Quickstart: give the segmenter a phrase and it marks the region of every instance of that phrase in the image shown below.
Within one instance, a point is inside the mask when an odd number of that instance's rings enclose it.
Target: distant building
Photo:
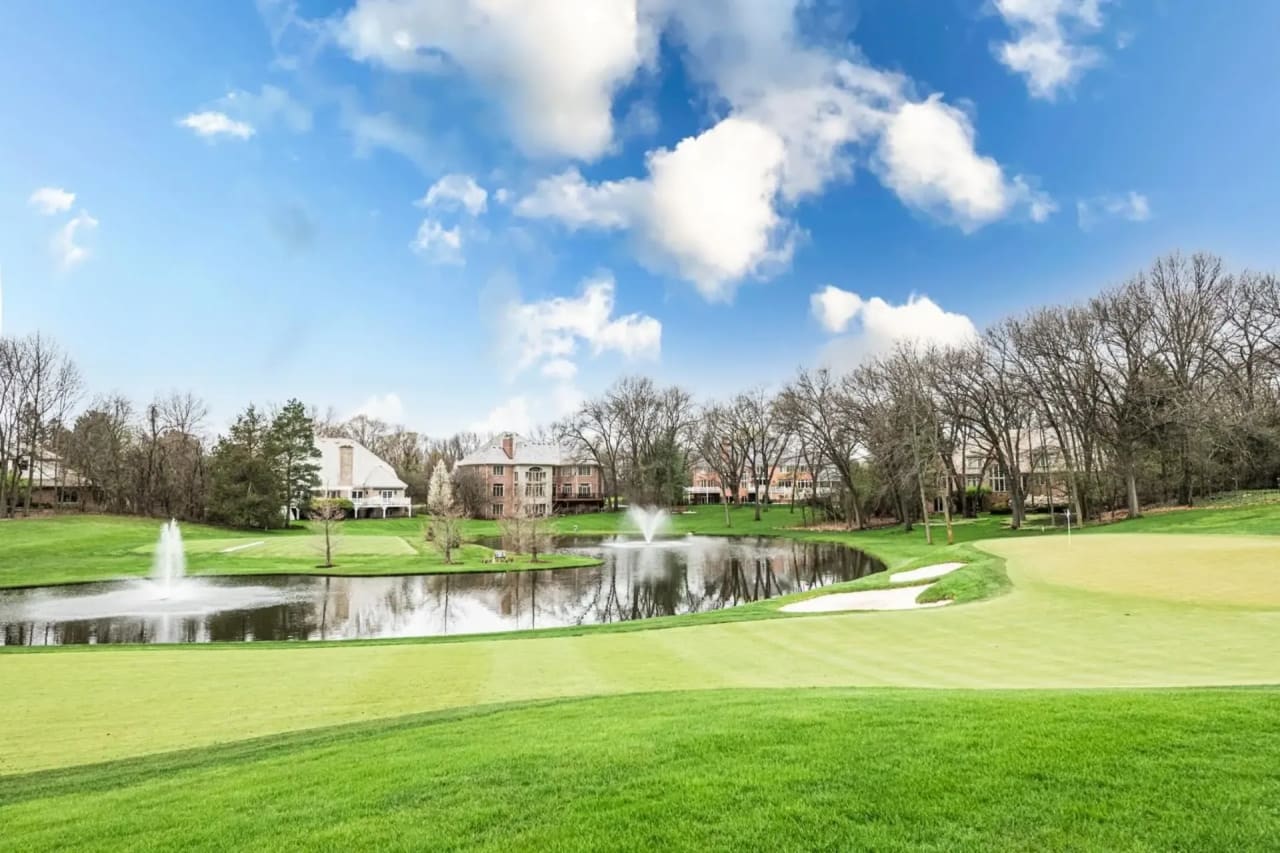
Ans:
[[[30,481],[31,507],[56,508],[78,507],[89,510],[98,509],[97,492],[90,481],[65,464],[64,460],[51,450],[42,447],[37,449],[35,457],[22,456],[17,459],[17,489],[9,496],[15,506],[23,504],[26,499],[27,481]]]
[[[471,473],[484,483],[488,499],[485,517],[499,518],[521,510],[531,515],[602,510],[605,500],[603,475],[600,466],[590,459],[583,459],[556,444],[528,442],[513,433],[504,433],[489,445],[457,461],[454,471]]]
[[[752,481],[749,468],[744,471],[737,490],[737,500],[746,503],[754,502],[758,492],[762,501],[768,503],[789,503],[793,497],[798,500],[827,495],[840,488],[840,477],[834,469],[820,469],[816,478],[810,468],[802,465],[778,465],[768,483],[756,483]],[[685,488],[686,501],[691,504],[717,504],[734,500],[732,489],[723,488],[720,477],[704,464],[694,464],[690,473],[691,485]]]
[[[397,476],[393,467],[358,442],[345,438],[318,438],[315,443],[321,454],[319,475],[321,484],[313,489],[313,496],[351,500],[355,518],[372,517],[412,516],[412,503],[406,492],[407,484]]]

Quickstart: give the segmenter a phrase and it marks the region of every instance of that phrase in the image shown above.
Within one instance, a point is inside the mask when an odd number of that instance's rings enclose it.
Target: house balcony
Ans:
[[[406,496],[383,497],[377,495],[351,499],[356,518],[360,518],[362,514],[366,517],[387,517],[392,514],[412,515],[412,499]]]

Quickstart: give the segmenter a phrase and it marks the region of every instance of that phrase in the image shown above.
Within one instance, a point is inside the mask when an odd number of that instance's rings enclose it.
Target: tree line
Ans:
[[[1190,504],[1212,491],[1276,486],[1280,471],[1280,281],[1274,274],[1228,270],[1216,255],[1174,253],[1087,300],[1035,309],[998,321],[962,346],[904,344],[848,370],[804,368],[778,389],[751,388],[722,400],[697,401],[686,389],[626,376],[550,428],[548,435],[601,467],[611,501],[669,505],[683,502],[693,467],[711,470],[732,502],[764,494],[766,485],[804,471],[827,487],[801,495],[800,508],[857,528],[882,519],[927,526],[939,509],[949,533],[951,514],[973,515],[990,500],[976,483],[1000,482],[1014,527],[1033,509],[1070,509],[1079,520],[1115,513],[1139,514],[1148,503]],[[363,415],[344,420],[293,401],[268,411],[247,407],[226,434],[210,442],[207,406],[192,393],[173,393],[140,407],[118,394],[95,397],[79,412],[84,385],[72,360],[51,339],[34,335],[0,341],[0,515],[32,511],[34,460],[46,457],[79,473],[107,511],[261,526],[283,523],[280,507],[304,505],[316,480],[316,436],[352,437],[391,464],[413,495],[426,502],[434,471],[448,470],[487,439],[471,432],[436,438]],[[489,501],[483,481],[453,476],[452,499],[465,514],[481,515]]]
[[[676,501],[687,481],[690,460],[715,475],[735,502],[742,482],[761,495],[783,468],[824,477],[833,487],[805,501],[857,528],[880,516],[929,526],[931,513],[940,508],[950,536],[951,513],[973,515],[981,504],[980,483],[995,479],[1005,487],[1012,526],[1021,526],[1030,507],[1070,509],[1080,520],[1120,511],[1137,516],[1148,503],[1190,503],[1215,490],[1277,486],[1280,475],[1280,280],[1273,274],[1228,271],[1216,255],[1175,253],[1081,303],[1042,307],[999,321],[962,346],[943,347],[906,343],[848,370],[804,369],[777,391],[757,389],[698,405],[680,388],[659,388],[646,378],[626,378],[555,426],[556,435],[601,465],[615,493],[639,500]]]

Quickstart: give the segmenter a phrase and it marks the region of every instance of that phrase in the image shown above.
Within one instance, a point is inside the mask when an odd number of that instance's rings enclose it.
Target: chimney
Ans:
[[[339,447],[339,469],[338,484],[341,486],[348,486],[352,485],[353,477],[353,447],[350,445],[344,445]]]
[[[508,459],[514,459],[514,437],[512,433],[504,433],[502,437],[502,449]]]

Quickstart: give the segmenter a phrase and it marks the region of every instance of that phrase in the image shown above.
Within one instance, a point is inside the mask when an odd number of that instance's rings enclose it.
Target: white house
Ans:
[[[346,499],[352,502],[355,517],[412,516],[412,501],[406,494],[407,484],[398,477],[390,465],[358,442],[344,438],[318,438],[315,443],[321,454],[319,475],[321,484],[313,490],[313,496]]]

